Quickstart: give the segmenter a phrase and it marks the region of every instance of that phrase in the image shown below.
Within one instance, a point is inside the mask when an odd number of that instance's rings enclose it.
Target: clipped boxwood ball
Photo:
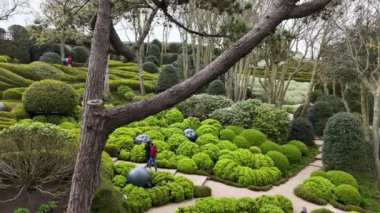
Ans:
[[[246,129],[241,132],[240,135],[241,136],[245,137],[252,147],[253,146],[259,146],[267,140],[267,138],[265,134],[258,130],[254,129]]]
[[[275,143],[271,141],[264,141],[266,142],[262,143],[259,147],[261,150],[263,154],[265,154],[270,151],[276,151],[281,152],[281,146],[276,143]]]
[[[287,144],[281,146],[281,152],[288,158],[291,163],[296,163],[300,161],[302,157],[302,153],[301,152],[296,146]]]
[[[150,137],[148,135],[144,134],[142,134],[138,135],[135,139],[135,143],[138,144],[147,143],[145,142],[151,141]]]
[[[196,131],[193,129],[189,128],[184,130],[184,134],[189,140],[194,141],[196,140],[197,136]]]
[[[177,168],[179,172],[188,173],[193,173],[197,172],[198,168],[194,160],[189,158],[182,158],[177,164]]]
[[[337,186],[334,193],[337,195],[337,201],[346,205],[359,205],[361,200],[361,196],[358,190],[354,187],[350,185],[344,184]]]
[[[265,155],[268,156],[273,160],[275,167],[277,167],[280,171],[284,173],[285,172],[288,170],[290,165],[288,160],[286,156],[279,152],[275,151],[270,151]]]
[[[237,145],[240,148],[247,149],[251,146],[249,142],[247,141],[245,137],[239,135],[235,137],[233,141],[233,143]]]
[[[132,184],[136,186],[145,187],[152,187],[152,179],[151,175],[147,169],[145,168],[133,168],[127,175],[127,182]]]
[[[233,141],[236,136],[235,132],[233,130],[229,129],[224,129],[219,132],[220,138],[222,140],[224,140]]]
[[[292,141],[288,142],[288,144],[296,146],[301,152],[303,156],[304,155],[307,154],[308,150],[308,148],[303,142],[296,140],[290,140]]]
[[[29,86],[24,93],[22,101],[24,106],[27,111],[33,114],[70,114],[74,112],[78,101],[78,96],[74,89],[69,85],[63,82],[54,80],[42,80],[34,83]]]

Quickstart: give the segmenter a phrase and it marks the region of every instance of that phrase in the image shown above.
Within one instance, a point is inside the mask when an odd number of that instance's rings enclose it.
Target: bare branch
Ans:
[[[293,10],[289,13],[287,18],[289,19],[296,18],[301,18],[306,16],[317,12],[323,9],[327,4],[331,2],[331,0],[312,0],[314,1],[304,3],[293,8]]]

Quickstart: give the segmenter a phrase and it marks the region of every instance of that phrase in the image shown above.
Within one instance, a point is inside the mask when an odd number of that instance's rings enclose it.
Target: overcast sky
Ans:
[[[8,20],[4,21],[0,21],[0,27],[6,29],[10,26],[14,24],[16,24],[24,26],[31,24],[32,24],[35,18],[40,12],[40,5],[43,0],[32,0],[34,1],[30,1],[30,8],[26,8],[21,12],[20,13],[10,17]],[[119,35],[123,41],[126,41],[130,40],[134,41],[134,33],[130,31],[125,31],[123,26],[121,24],[117,24],[115,27],[118,32]],[[158,39],[158,40],[162,40],[162,32],[163,28],[160,26],[155,26],[152,34],[149,40]],[[169,41],[174,42],[180,42],[180,38],[178,30],[174,29],[172,29],[169,36]]]

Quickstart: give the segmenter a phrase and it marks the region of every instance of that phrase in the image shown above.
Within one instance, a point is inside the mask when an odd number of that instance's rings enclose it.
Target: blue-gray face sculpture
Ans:
[[[136,186],[144,187],[148,187],[149,188],[153,186],[151,174],[149,172],[146,168],[142,168],[138,167],[140,168],[135,168],[130,171],[127,175],[127,182],[132,184]]]
[[[196,140],[197,136],[196,131],[194,129],[188,128],[190,129],[185,129],[184,132],[184,134],[189,140],[194,141]]]
[[[144,134],[142,134],[138,135],[135,139],[135,143],[138,144],[147,143],[145,142],[151,141],[150,137],[148,135]]]

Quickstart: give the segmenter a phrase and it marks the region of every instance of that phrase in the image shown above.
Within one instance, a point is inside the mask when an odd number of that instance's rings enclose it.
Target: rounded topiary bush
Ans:
[[[199,170],[202,170],[207,172],[211,174],[214,166],[214,163],[211,158],[207,154],[203,153],[198,153],[194,155],[193,154],[192,158],[196,164]]]
[[[310,177],[303,182],[303,186],[305,190],[306,190],[317,197],[324,200],[329,201],[334,198],[334,193],[335,187],[329,180],[322,177]]]
[[[145,58],[145,62],[151,62],[155,64],[157,67],[160,63],[159,60],[154,56],[152,55],[150,55]]]
[[[224,129],[219,132],[220,138],[222,140],[234,141],[232,140],[235,138],[236,134],[234,133],[235,132],[229,129]]]
[[[74,46],[76,47],[72,48],[72,53],[73,61],[80,63],[86,63],[87,59],[88,59],[90,54],[89,50],[85,47],[81,46]]]
[[[283,174],[288,170],[290,165],[288,160],[286,156],[279,152],[275,151],[270,151],[265,155],[268,156],[273,160],[275,167],[277,167]]]
[[[148,51],[147,55],[151,55],[155,56],[159,61],[161,58],[161,50],[160,46],[154,43],[150,44],[148,47]]]
[[[171,125],[169,124],[179,123],[183,121],[184,119],[184,117],[181,111],[180,112],[177,108],[173,108],[171,109],[166,112],[164,117],[168,124]]]
[[[240,148],[246,149],[250,147],[251,145],[247,140],[246,138],[240,135],[239,135],[235,137],[233,141],[233,143],[237,145]]]
[[[264,141],[266,142],[262,143],[259,147],[261,150],[263,154],[265,154],[270,151],[276,151],[281,152],[281,146],[271,141]]]
[[[74,89],[69,85],[63,82],[52,80],[44,80],[31,84],[25,92],[22,101],[24,106],[27,111],[33,114],[38,114],[42,113],[47,114],[70,114],[74,112],[78,101],[78,96]]]
[[[202,125],[196,129],[196,132],[198,136],[201,136],[205,134],[211,134],[215,136],[218,136],[218,130],[217,128],[213,126],[208,124],[203,124],[205,125]]]
[[[251,153],[256,154],[262,154],[262,152],[260,148],[255,146],[251,146],[249,149]]]
[[[207,134],[204,134],[200,136],[196,139],[196,143],[199,145],[212,144],[217,144],[219,141],[219,139],[214,135],[210,133],[205,133]]]
[[[313,126],[309,120],[301,117],[296,117],[298,118],[294,118],[291,124],[288,140],[297,140],[301,141],[307,145],[310,146],[314,145],[314,133]]]
[[[224,95],[226,94],[225,85],[224,87],[224,82],[220,80],[215,80],[211,82],[208,87],[206,91],[208,94],[213,95]]]
[[[177,168],[179,172],[188,173],[193,173],[197,172],[198,168],[197,165],[193,159],[188,158],[184,158],[180,160],[179,160],[177,164]]]
[[[159,70],[156,64],[152,62],[146,62],[144,63],[143,64],[143,70],[150,73],[158,73],[159,71]]]
[[[241,132],[240,135],[241,136],[245,137],[252,147],[253,146],[259,146],[264,142],[266,141],[266,135],[260,131],[253,129],[246,129]]]
[[[57,53],[51,52],[47,52],[43,54],[39,59],[41,61],[52,64],[62,64],[62,62],[61,58]]]
[[[7,100],[21,100],[23,94],[26,89],[27,88],[22,87],[20,88],[11,88],[7,89],[4,91],[3,91],[2,95],[2,99]]]
[[[286,144],[281,146],[281,152],[288,158],[291,163],[296,163],[300,161],[302,157],[302,154],[300,150],[295,146]]]
[[[288,143],[288,144],[296,146],[301,152],[303,156],[304,155],[307,154],[308,150],[308,147],[302,142],[297,140],[293,140],[289,142]]]
[[[361,123],[359,119],[349,113],[338,113],[329,119],[324,134],[324,143],[322,147],[322,160],[324,165],[327,170],[336,170],[357,171],[359,172],[368,169],[368,154],[367,152],[370,148],[370,144],[364,140],[364,131]]]
[[[35,61],[30,64],[30,70],[28,73],[29,78],[33,80],[56,79],[60,79],[62,75],[63,72],[59,69],[47,63],[39,61]]]
[[[166,65],[161,71],[159,75],[155,89],[156,92],[161,92],[170,88],[178,83],[179,83],[179,81],[178,72],[176,68],[170,65]]]
[[[215,145],[218,147],[222,150],[224,149],[233,151],[239,148],[238,147],[238,146],[230,141],[226,140],[221,140]]]
[[[322,101],[318,101],[310,107],[308,117],[309,120],[313,126],[314,133],[318,136],[322,136],[323,135],[323,131],[326,125],[328,118],[329,118],[334,114],[333,109],[329,103],[327,102]]]
[[[225,128],[228,129],[229,129],[235,132],[236,135],[238,135],[245,129],[241,127],[236,125],[230,125]]]
[[[359,205],[361,201],[361,196],[358,190],[354,187],[350,185],[344,184],[337,186],[335,190],[335,193],[337,197],[337,201],[346,205]]]
[[[350,174],[346,172],[342,171],[334,170],[332,170],[325,173],[325,178],[329,179],[335,186],[340,186],[338,185],[345,184],[350,185],[357,188],[358,186],[356,179]]]
[[[186,142],[181,143],[177,149],[176,153],[179,155],[181,155],[186,156],[191,158],[194,154],[199,152],[199,146],[195,143],[188,141],[184,141]]]

